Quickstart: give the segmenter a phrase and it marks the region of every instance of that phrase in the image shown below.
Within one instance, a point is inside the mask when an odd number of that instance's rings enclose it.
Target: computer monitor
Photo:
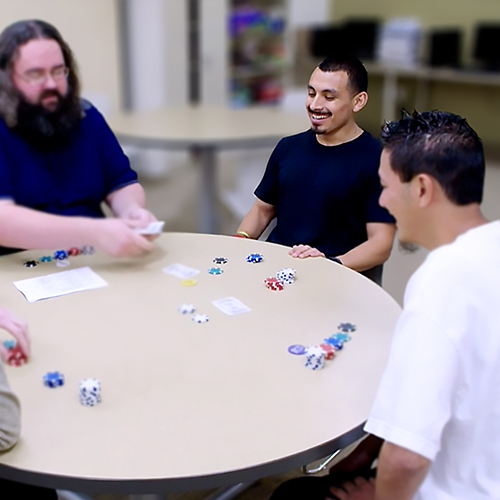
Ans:
[[[477,26],[474,47],[473,56],[482,66],[485,70],[500,70],[500,23],[482,23]]]

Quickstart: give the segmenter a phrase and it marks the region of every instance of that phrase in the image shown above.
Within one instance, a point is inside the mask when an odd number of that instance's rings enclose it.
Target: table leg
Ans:
[[[222,487],[218,489],[207,497],[202,500],[231,500],[250,487],[254,483],[239,483],[234,485],[226,487]]]
[[[199,232],[211,234],[217,231],[217,209],[216,205],[217,201],[216,192],[216,165],[215,158],[216,152],[214,147],[210,146],[196,147],[192,151],[194,157],[197,158],[201,172],[200,177],[199,198],[198,203],[199,209]]]

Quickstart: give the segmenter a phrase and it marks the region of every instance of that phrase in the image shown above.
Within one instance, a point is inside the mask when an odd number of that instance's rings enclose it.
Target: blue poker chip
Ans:
[[[53,257],[51,256],[43,256],[38,260],[41,262],[51,262],[53,259]]]
[[[54,256],[53,256],[55,260],[64,260],[68,258],[68,252],[64,250],[58,250],[54,252]]]
[[[246,257],[246,261],[249,263],[259,263],[263,261],[263,254],[253,253],[251,254],[250,254]]]
[[[17,344],[15,340],[7,340],[3,341],[3,344],[6,349],[11,350],[15,348]]]
[[[343,342],[333,337],[329,337],[331,338],[324,339],[324,343],[327,344],[331,345],[333,347],[337,350],[341,350],[343,347]]]
[[[222,268],[217,267],[213,267],[208,269],[208,273],[212,275],[219,275],[223,273],[224,272]]]
[[[346,333],[337,333],[333,335],[332,334],[331,338],[334,338],[344,343],[349,341],[353,338],[351,336]]]
[[[288,352],[294,355],[301,355],[305,354],[307,349],[306,348],[305,346],[297,344],[296,344],[288,347]]]
[[[44,385],[51,388],[56,388],[62,386],[64,383],[64,375],[57,371],[55,372],[49,372],[44,375],[43,378]]]
[[[343,332],[352,332],[356,331],[356,327],[354,324],[350,323],[342,323],[338,325],[338,329],[342,331]]]

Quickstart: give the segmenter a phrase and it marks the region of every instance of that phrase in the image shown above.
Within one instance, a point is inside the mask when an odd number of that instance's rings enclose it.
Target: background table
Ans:
[[[201,178],[199,196],[199,231],[206,233],[212,233],[217,231],[216,202],[216,152],[222,149],[235,149],[261,147],[274,145],[283,137],[307,130],[310,126],[305,110],[302,114],[284,111],[277,108],[250,108],[237,110],[222,107],[200,106],[165,108],[157,110],[117,114],[108,119],[110,126],[122,143],[133,144],[148,147],[171,149],[184,149],[198,155],[201,168]]]
[[[41,257],[45,252],[26,252],[0,258],[0,303],[29,322],[33,343],[33,358],[23,367],[5,367],[12,385],[23,405],[22,439],[13,450],[0,455],[0,476],[69,490],[126,493],[148,493],[201,489],[249,481],[293,469],[320,458],[360,437],[386,360],[392,331],[400,310],[396,302],[375,284],[355,272],[325,259],[292,260],[286,247],[262,242],[214,235],[164,234],[158,241],[158,251],[140,260],[117,261],[100,254],[72,257],[69,269],[88,265],[108,282],[110,286],[29,304],[13,285],[13,281],[60,271],[52,262],[25,269],[24,260]],[[352,322],[358,326],[351,340],[323,370],[314,372],[304,367],[304,358],[287,353],[290,344],[317,345],[336,331],[340,322]],[[103,403],[92,408],[79,405],[78,382],[88,376],[101,379]],[[262,282],[281,268],[293,266],[297,272],[297,281],[280,292],[271,292]],[[199,270],[196,287],[182,287],[180,279],[163,273],[161,269],[177,262]],[[228,317],[212,305],[212,300],[233,296],[251,308],[251,312]],[[199,325],[176,310],[181,303],[193,303],[199,313],[209,314],[210,322]],[[65,374],[65,386],[55,389],[43,387],[42,375],[56,369]],[[216,276],[206,273],[216,255],[228,258],[223,274]],[[258,264],[246,263],[247,254],[260,251],[265,260]]]

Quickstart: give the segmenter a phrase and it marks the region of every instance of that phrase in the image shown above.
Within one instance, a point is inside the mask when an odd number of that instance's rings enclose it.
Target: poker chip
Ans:
[[[263,261],[263,254],[253,253],[251,254],[250,254],[246,257],[246,261],[249,263],[259,263]]]
[[[83,255],[91,255],[95,253],[95,249],[93,246],[89,245],[85,245],[80,249],[80,253]]]
[[[320,344],[320,346],[319,347],[324,351],[326,360],[330,360],[334,358],[335,354],[335,349],[332,345],[328,344]]]
[[[195,309],[194,305],[190,304],[181,304],[178,309],[180,313],[184,315],[191,314],[195,311]]]
[[[39,261],[44,263],[47,262],[51,262],[53,259],[53,257],[51,256],[42,256],[39,260]]]
[[[182,286],[189,287],[195,286],[197,283],[198,282],[194,279],[185,279],[181,281]]]
[[[64,383],[64,377],[60,372],[56,371],[54,372],[50,372],[46,373],[43,377],[43,382],[45,386],[52,388],[56,388],[62,386]]]
[[[312,370],[319,370],[323,368],[326,355],[324,350],[317,346],[313,346],[306,349],[306,358],[304,366]]]
[[[296,272],[294,269],[290,268],[286,268],[281,270],[276,273],[276,278],[280,281],[285,284],[293,284],[295,281],[295,276]]]
[[[219,275],[223,273],[224,272],[222,268],[218,267],[212,267],[208,269],[208,273],[212,275]]]
[[[213,260],[213,262],[219,265],[224,264],[226,264],[228,261],[228,259],[224,257],[215,257]]]
[[[343,347],[343,342],[333,337],[329,337],[331,338],[324,339],[324,343],[332,346],[337,350],[341,350]]]
[[[194,314],[196,315],[192,316],[192,321],[196,322],[197,323],[205,323],[209,321],[209,319],[208,315],[204,314]]]
[[[78,256],[81,252],[81,250],[80,249],[76,247],[73,247],[68,250],[68,255],[71,256]]]
[[[80,403],[85,406],[94,406],[102,401],[101,396],[101,385],[98,379],[91,378],[87,378],[80,381],[79,388],[79,395]]]
[[[17,345],[8,351],[7,365],[14,366],[21,366],[26,363],[28,359],[26,355],[18,345]]]
[[[68,259],[63,259],[65,260],[57,260],[56,262],[56,266],[59,267],[67,267],[71,264],[70,263]]]
[[[302,355],[306,353],[306,349],[305,346],[297,344],[296,344],[288,347],[288,351],[290,354],[297,355]]]
[[[35,260],[28,260],[24,262],[24,266],[28,268],[32,268],[37,266],[38,264],[39,263]]]
[[[53,256],[55,260],[64,260],[68,258],[68,252],[64,250],[58,250],[54,252],[54,256]]]
[[[284,285],[281,281],[276,278],[272,277],[265,279],[264,282],[267,287],[268,288],[273,291],[281,291],[284,289]]]
[[[15,340],[12,340],[11,339],[3,341],[3,345],[7,350],[11,350],[16,347],[17,344]]]
[[[356,330],[356,326],[354,324],[350,323],[342,323],[338,325],[338,329],[342,331],[343,332],[353,332]]]
[[[331,337],[336,339],[343,343],[350,341],[352,338],[351,336],[346,333],[337,333],[331,336]]]

